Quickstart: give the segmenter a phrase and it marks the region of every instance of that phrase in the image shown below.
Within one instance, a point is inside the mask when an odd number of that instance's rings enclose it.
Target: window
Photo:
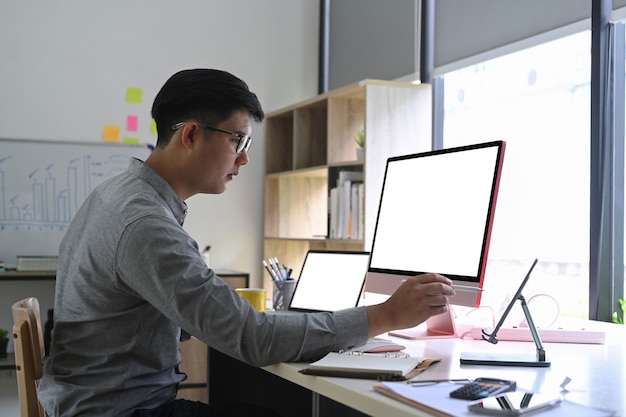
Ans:
[[[524,293],[539,327],[550,325],[550,318],[560,309],[560,317],[587,318],[589,309],[589,257],[590,87],[591,33],[587,31],[443,75],[444,96],[443,147],[450,147],[493,140],[506,140],[507,146],[490,250],[490,262],[486,277],[483,304],[497,309],[501,308],[503,289],[507,293],[514,291],[523,276],[509,276],[518,269],[511,267],[520,261],[537,257],[539,263]]]

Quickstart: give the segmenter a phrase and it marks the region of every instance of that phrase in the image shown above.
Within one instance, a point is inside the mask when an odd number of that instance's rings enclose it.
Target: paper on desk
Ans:
[[[469,412],[467,406],[472,401],[460,400],[448,396],[451,391],[459,387],[458,384],[444,382],[432,385],[420,386],[412,386],[404,382],[384,382],[374,387],[376,391],[415,407],[429,412],[440,417],[455,417],[459,416],[476,417],[477,414]],[[581,405],[564,399],[558,407],[532,414],[544,417],[569,417],[574,416],[597,417],[610,417],[617,416],[614,412]]]
[[[468,411],[467,407],[468,401],[449,397],[449,393],[460,386],[457,384],[443,382],[431,385],[417,386],[412,386],[404,382],[384,382],[374,388],[376,391],[396,399],[412,406],[429,412],[440,417],[473,416]]]

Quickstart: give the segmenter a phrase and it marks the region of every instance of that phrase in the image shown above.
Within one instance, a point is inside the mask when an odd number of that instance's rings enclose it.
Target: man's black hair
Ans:
[[[170,129],[176,123],[194,119],[206,124],[217,125],[230,117],[235,110],[247,110],[254,121],[261,122],[264,118],[264,113],[256,94],[250,91],[248,86],[244,81],[225,71],[213,69],[189,69],[180,71],[169,78],[155,97],[151,112],[156,124],[158,135],[157,146],[166,146],[174,132]]]

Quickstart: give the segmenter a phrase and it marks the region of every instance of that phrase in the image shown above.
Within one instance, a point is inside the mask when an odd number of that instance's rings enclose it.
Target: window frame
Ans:
[[[611,321],[613,311],[620,311],[618,300],[624,297],[624,169],[625,93],[624,67],[625,51],[624,23],[610,24],[611,1],[593,2],[591,25],[592,39],[591,68],[590,197],[589,285],[589,307],[588,318],[594,320]],[[503,48],[498,55],[491,51],[489,56],[468,58],[470,62],[449,66],[446,71],[434,71],[435,75],[432,80],[433,114],[432,149],[442,149],[443,143],[445,74],[455,70],[545,42],[554,40],[580,31],[580,25],[573,25],[568,33],[555,35],[529,45],[527,41],[515,47]],[[611,52],[616,67],[610,68],[608,50],[610,29],[615,31]],[[611,128],[605,129],[602,115],[606,113],[608,107],[613,117]],[[608,76],[622,74],[610,80]]]

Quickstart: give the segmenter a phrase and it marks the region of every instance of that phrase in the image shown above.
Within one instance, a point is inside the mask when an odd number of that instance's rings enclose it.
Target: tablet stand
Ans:
[[[548,367],[552,364],[547,358],[540,336],[537,330],[529,310],[525,299],[521,293],[511,304],[516,300],[520,300],[522,308],[536,347],[536,355],[515,354],[501,353],[483,353],[465,352],[461,353],[461,364],[480,365],[512,366],[533,367]],[[497,334],[510,310],[509,307],[505,312],[498,324],[490,335],[484,329],[482,339],[494,344],[498,344]]]

